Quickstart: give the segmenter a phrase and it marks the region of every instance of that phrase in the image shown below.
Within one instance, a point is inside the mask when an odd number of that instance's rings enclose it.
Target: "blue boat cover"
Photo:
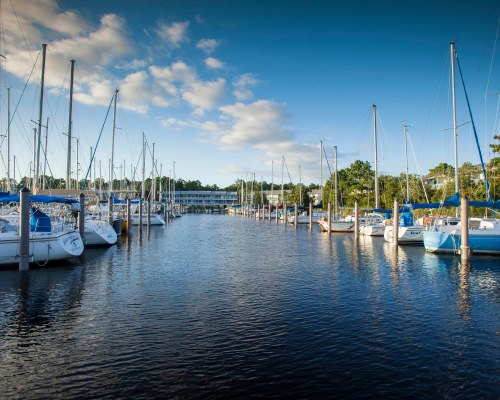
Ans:
[[[71,204],[78,203],[78,200],[74,199],[58,197],[57,196],[37,195],[30,195],[30,202],[47,203],[54,202],[58,203]],[[10,196],[0,197],[0,203],[20,202],[20,198],[19,194],[14,196]]]
[[[51,232],[51,224],[50,217],[46,216],[48,215],[44,213],[41,210],[33,208],[32,213],[30,219],[30,232]]]
[[[418,209],[440,208],[442,207],[449,206],[460,207],[460,198],[458,193],[455,193],[452,197],[442,202],[417,204],[419,203],[408,203],[399,209],[399,213],[403,213]],[[476,207],[485,207],[495,209],[500,209],[500,200],[495,201],[469,201],[469,206]],[[374,212],[379,212],[392,213],[393,210],[378,209],[374,209]]]

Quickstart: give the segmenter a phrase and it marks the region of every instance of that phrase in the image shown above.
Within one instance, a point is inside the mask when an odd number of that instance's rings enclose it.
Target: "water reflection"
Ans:
[[[47,269],[34,269],[27,271],[2,271],[2,284],[0,288],[0,302],[2,309],[0,324],[1,330],[5,330],[7,335],[13,337],[7,333],[11,328],[16,332],[15,336],[20,339],[28,338],[36,334],[54,329],[54,325],[66,323],[68,313],[77,309],[80,305],[85,284],[85,272],[83,266],[59,266],[55,264],[50,265],[57,270]],[[7,302],[9,295],[14,293],[18,296],[16,302]],[[19,345],[30,344],[35,342],[19,340]]]
[[[458,305],[459,315],[465,320],[470,320],[471,318],[470,313],[471,309],[470,290],[469,282],[470,268],[470,263],[462,263],[458,265],[459,271],[459,276],[458,299]]]

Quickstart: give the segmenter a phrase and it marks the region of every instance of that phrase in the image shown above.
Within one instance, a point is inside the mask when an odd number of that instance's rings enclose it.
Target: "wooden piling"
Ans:
[[[298,205],[299,204],[295,203],[294,208],[294,226],[297,227],[298,225]]]
[[[284,224],[286,225],[288,221],[288,215],[287,204],[285,201],[284,206]]]
[[[150,199],[147,203],[147,228],[149,231],[150,226],[151,212],[151,201]]]
[[[359,205],[357,201],[355,203],[355,227],[354,231],[355,235],[355,239],[358,239],[359,237],[360,230],[359,223]]]
[[[328,203],[327,212],[328,230],[328,235],[331,235],[331,214],[332,208],[331,203]]]
[[[395,200],[394,200],[393,221],[393,238],[392,242],[394,246],[398,246],[399,226],[399,204],[397,199]]]
[[[309,230],[312,230],[313,223],[312,208],[313,210],[312,206],[312,202],[310,202],[309,205]]]
[[[127,197],[126,202],[126,217],[127,219],[126,230],[127,236],[130,232],[131,218],[131,199]]]
[[[20,191],[20,213],[19,230],[20,234],[19,257],[19,271],[29,270],[29,241],[30,227],[29,223],[30,217],[30,190],[25,187]]]
[[[139,219],[138,230],[140,234],[142,231],[142,225],[143,207],[143,201],[142,197],[139,201]]]
[[[461,247],[460,245],[461,260],[462,264],[468,264],[470,255],[469,238],[469,201],[467,197],[462,197],[461,200]]]
[[[108,200],[108,222],[112,227],[113,225],[113,211],[114,199],[112,195],[113,194],[110,194]]]
[[[79,232],[82,239],[83,243],[85,243],[85,236],[84,232],[85,222],[85,195],[82,193],[80,193],[79,198],[80,207],[80,211],[78,217],[78,222]]]

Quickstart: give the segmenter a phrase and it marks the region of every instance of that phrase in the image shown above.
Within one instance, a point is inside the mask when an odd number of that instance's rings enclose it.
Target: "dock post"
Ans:
[[[29,241],[30,227],[29,223],[30,217],[30,190],[25,187],[20,191],[20,212],[19,231],[20,235],[19,258],[19,271],[29,270]]]
[[[150,226],[151,210],[151,198],[147,203],[147,227],[149,231]]]
[[[288,215],[287,204],[285,201],[284,206],[284,224],[286,225],[288,221]]]
[[[108,204],[108,222],[112,227],[113,225],[113,205],[114,203],[112,194],[109,195]]]
[[[470,255],[469,238],[469,201],[467,197],[462,197],[461,200],[461,244],[460,248],[461,252],[461,260],[462,264],[467,264],[469,260]]]
[[[127,224],[126,231],[127,235],[130,233],[131,217],[130,213],[131,209],[131,199],[127,197],[126,202],[126,212]]]
[[[331,203],[328,203],[327,213],[328,213],[327,217],[328,225],[328,235],[331,235],[331,212],[332,210]]]
[[[262,221],[265,221],[265,206],[266,205],[262,204]]]
[[[78,220],[79,232],[82,239],[83,243],[85,243],[85,236],[84,232],[85,220],[85,195],[82,193],[80,193],[79,198],[80,207],[80,211],[78,216]]]
[[[312,202],[310,202],[309,205],[309,230],[312,230],[313,219],[312,212]]]
[[[269,202],[268,207],[268,222],[272,221],[271,220],[271,205]]]
[[[275,215],[275,220],[276,224],[277,224],[279,220],[278,217],[278,203],[276,204]]]
[[[138,226],[138,230],[140,234],[142,231],[142,225],[143,207],[143,200],[142,197],[139,201],[139,211]]]
[[[397,199],[395,200],[394,200],[393,221],[393,238],[392,242],[394,246],[398,246],[398,241],[399,231],[398,227],[399,227],[398,221],[399,223],[399,204]]]
[[[355,203],[355,227],[354,231],[355,235],[355,239],[358,239],[359,237],[359,205],[357,200]]]
[[[298,225],[298,205],[299,204],[295,203],[294,210],[294,224],[296,228]]]

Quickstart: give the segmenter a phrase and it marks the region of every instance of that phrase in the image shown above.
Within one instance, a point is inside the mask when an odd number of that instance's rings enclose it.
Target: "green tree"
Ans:
[[[493,143],[489,145],[493,152],[497,154],[500,154],[500,143]],[[493,138],[495,140],[500,141],[500,135],[494,135]]]
[[[309,190],[304,184],[296,184],[291,190],[291,191],[287,197],[287,201],[289,204],[293,204],[297,203],[299,205],[308,205],[310,201]]]

